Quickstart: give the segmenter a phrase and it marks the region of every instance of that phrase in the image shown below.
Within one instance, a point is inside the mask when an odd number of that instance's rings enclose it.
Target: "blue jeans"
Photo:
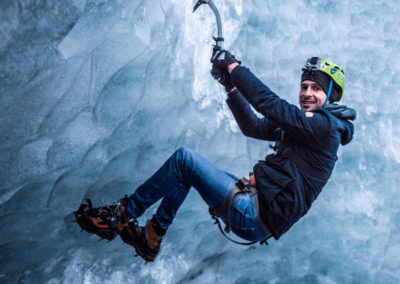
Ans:
[[[133,218],[137,218],[143,214],[147,208],[161,199],[161,203],[154,217],[161,227],[166,230],[171,225],[178,210],[186,197],[191,186],[195,188],[210,208],[214,209],[224,202],[238,178],[227,172],[220,170],[200,155],[186,148],[179,148],[164,164],[157,172],[139,187],[129,198],[129,203],[126,209],[127,213]],[[253,241],[258,241],[266,238],[259,224],[253,203],[249,195],[246,193],[241,195],[230,210],[230,222],[232,231],[238,236],[246,240]],[[225,223],[226,218],[222,218]]]

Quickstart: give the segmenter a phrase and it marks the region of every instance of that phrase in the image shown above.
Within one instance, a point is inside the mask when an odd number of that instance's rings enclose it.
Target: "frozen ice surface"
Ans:
[[[271,241],[268,247],[253,246],[244,248],[230,243],[222,237],[208,215],[207,207],[195,191],[191,191],[168,232],[158,259],[148,266],[118,239],[110,243],[98,243],[96,237],[80,232],[71,215],[85,197],[91,197],[96,205],[113,201],[131,192],[157,169],[177,147],[186,146],[199,152],[218,166],[239,176],[246,175],[254,163],[265,156],[269,144],[243,137],[226,106],[223,89],[209,76],[212,35],[216,35],[215,17],[205,5],[192,15],[193,1],[130,0],[42,1],[0,1],[0,283],[373,283],[400,283],[400,202],[398,185],[400,181],[400,90],[400,19],[400,4],[397,0],[339,1],[307,0],[294,1],[240,0],[215,0],[223,20],[227,47],[260,78],[284,99],[296,104],[302,65],[308,57],[317,55],[336,62],[346,70],[346,87],[343,103],[358,110],[354,141],[341,149],[333,176],[307,215],[278,241]],[[152,215],[153,207],[140,221]]]

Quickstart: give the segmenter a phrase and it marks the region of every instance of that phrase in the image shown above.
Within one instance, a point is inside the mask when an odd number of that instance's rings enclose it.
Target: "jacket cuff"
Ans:
[[[232,92],[228,92],[227,95],[227,100],[229,100],[229,98],[236,96],[237,96],[238,90],[236,89]]]
[[[241,78],[245,77],[240,75],[242,74],[242,73],[250,70],[248,68],[241,65],[240,65],[233,69],[233,70],[231,73],[231,78],[233,85],[237,87],[237,86],[241,86],[242,82]]]

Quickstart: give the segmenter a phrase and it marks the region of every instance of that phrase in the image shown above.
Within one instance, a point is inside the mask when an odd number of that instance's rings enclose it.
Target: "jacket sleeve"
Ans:
[[[242,66],[238,66],[233,71],[231,75],[234,86],[242,93],[245,98],[255,109],[255,110],[263,115],[268,119],[276,122],[278,126],[285,130],[287,134],[297,141],[305,142],[309,142],[320,137],[326,136],[331,130],[329,117],[320,112],[314,112],[313,117],[306,117],[305,112],[297,107],[280,98],[249,71],[249,69]]]
[[[276,133],[275,131],[278,127],[276,123],[269,119],[265,118],[261,118],[257,117],[244,97],[237,90],[230,94],[227,100],[228,105],[243,134],[246,136],[254,138],[272,141],[276,141]]]

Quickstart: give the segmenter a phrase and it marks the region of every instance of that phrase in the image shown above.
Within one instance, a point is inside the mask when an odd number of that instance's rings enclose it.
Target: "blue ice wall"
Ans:
[[[265,157],[269,144],[246,138],[240,132],[226,105],[223,89],[209,76],[212,35],[216,35],[215,20],[211,10],[205,6],[192,15],[193,1],[167,0],[92,0],[72,1],[4,0],[0,5],[0,283],[334,283],[400,283],[400,200],[399,196],[400,142],[399,108],[400,104],[400,19],[400,3],[396,0],[361,0],[325,1],[321,0],[269,1],[214,0],[223,18],[226,47],[282,98],[297,104],[302,65],[308,57],[318,56],[337,62],[346,71],[346,86],[343,103],[358,110],[354,141],[340,150],[333,176],[307,215],[278,241],[271,240],[269,247],[250,246],[246,248],[231,244],[222,237],[208,215],[207,208],[195,190],[190,193],[167,234],[160,255],[154,263],[144,265],[141,259],[133,257],[133,250],[118,239],[109,243],[98,242],[96,237],[80,232],[71,215],[84,197],[90,197],[98,205],[111,202],[131,192],[157,169],[177,147],[186,146],[199,152],[218,166],[239,176],[246,175],[256,161]],[[139,221],[143,222],[154,212],[153,208]]]

